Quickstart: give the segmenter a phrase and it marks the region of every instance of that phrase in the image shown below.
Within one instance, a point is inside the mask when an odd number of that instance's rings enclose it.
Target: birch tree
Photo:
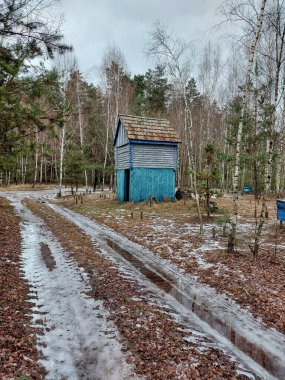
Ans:
[[[282,102],[281,121],[281,125],[279,135],[279,154],[277,155],[276,174],[276,194],[278,198],[282,192],[283,190],[284,192],[284,159],[285,151],[284,153],[285,143],[285,76],[283,73],[284,79],[283,77],[282,96]],[[282,167],[283,169],[283,182],[282,179]]]
[[[70,104],[66,96],[67,92],[67,89],[71,73],[74,71],[75,61],[73,56],[69,54],[65,54],[61,56],[58,56],[55,62],[55,70],[58,76],[59,84],[58,98],[56,99],[57,103],[57,111],[59,115],[59,127],[60,139],[59,158],[59,175],[58,196],[61,196],[62,192],[63,180],[63,168],[65,151],[67,122],[69,118],[70,114]]]
[[[205,95],[205,111],[202,113],[206,115],[206,123],[204,131],[204,139],[205,143],[212,143],[212,136],[210,135],[211,113],[212,108],[210,104],[217,100],[217,96],[219,85],[219,80],[222,72],[221,53],[219,46],[214,49],[210,41],[205,48],[203,52],[202,59],[199,65],[199,71],[198,80],[199,78],[202,93]]]
[[[273,166],[272,168],[273,148],[274,144],[273,137],[276,133],[278,128],[278,119],[277,114],[280,97],[280,80],[282,65],[284,61],[285,26],[284,20],[284,10],[279,0],[276,0],[267,13],[265,21],[266,30],[266,34],[269,38],[268,44],[271,49],[269,51],[268,58],[270,61],[270,71],[267,76],[272,77],[272,85],[273,99],[270,109],[271,110],[270,121],[268,125],[266,144],[266,154],[264,186],[264,192],[262,198],[262,204],[258,222],[256,226],[254,245],[251,249],[254,256],[257,257],[259,251],[261,236],[265,220],[265,212],[267,208],[267,197],[271,189]],[[279,146],[282,150],[282,138]],[[276,178],[279,175],[277,167],[276,172]],[[271,43],[273,40],[273,47],[271,47]]]
[[[123,78],[127,70],[125,60],[123,54],[116,46],[113,46],[108,48],[103,58],[103,61],[100,69],[101,73],[103,91],[105,96],[106,126],[106,131],[104,153],[102,189],[104,189],[106,171],[108,159],[110,156],[110,139],[114,136],[115,124],[120,108],[120,101],[122,97],[122,88]]]
[[[248,102],[248,98],[250,89],[255,56],[258,42],[260,38],[264,17],[265,6],[267,0],[261,0],[260,9],[257,21],[253,39],[249,51],[248,62],[245,76],[244,91],[242,101],[242,105],[238,127],[237,132],[237,137],[235,149],[235,158],[233,178],[232,189],[233,193],[232,202],[232,213],[230,221],[231,226],[231,230],[229,235],[227,253],[233,253],[235,248],[236,242],[236,234],[238,211],[238,198],[239,186],[240,172],[241,150],[241,145],[243,133],[244,120],[247,108]]]
[[[265,21],[266,33],[266,39],[265,43],[270,47],[265,50],[265,58],[269,63],[269,69],[267,73],[267,77],[271,78],[272,88],[272,94],[273,102],[270,101],[272,113],[271,116],[271,121],[268,126],[266,146],[266,159],[264,176],[265,190],[265,194],[268,195],[271,189],[272,179],[272,163],[274,143],[273,139],[275,133],[278,129],[278,119],[277,115],[281,96],[280,95],[280,85],[282,70],[282,66],[284,62],[285,26],[283,1],[275,0],[274,1],[266,15]]]
[[[156,23],[151,31],[147,49],[147,55],[153,57],[167,69],[175,89],[182,98],[184,105],[184,122],[185,136],[187,136],[186,143],[188,155],[188,162],[192,177],[198,216],[200,223],[200,234],[203,238],[203,223],[198,191],[197,190],[197,178],[193,150],[193,119],[190,105],[187,96],[187,85],[191,77],[191,70],[193,66],[193,44],[182,40],[178,38],[176,39],[169,35],[166,30],[160,23]]]

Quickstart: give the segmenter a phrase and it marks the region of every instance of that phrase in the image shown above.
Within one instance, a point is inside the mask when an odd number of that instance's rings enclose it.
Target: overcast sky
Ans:
[[[129,72],[133,74],[144,73],[152,64],[145,57],[143,52],[147,34],[151,29],[153,24],[158,20],[174,35],[191,41],[195,40],[198,51],[212,35],[212,27],[219,22],[220,18],[216,10],[223,0],[60,0],[62,10],[64,14],[65,21],[62,27],[67,42],[73,45],[75,54],[78,59],[80,70],[89,77],[91,68],[100,65],[104,53],[109,45],[116,45],[124,53]]]

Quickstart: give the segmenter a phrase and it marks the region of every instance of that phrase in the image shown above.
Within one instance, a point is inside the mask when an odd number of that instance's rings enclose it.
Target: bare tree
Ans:
[[[212,136],[210,136],[211,109],[211,103],[217,100],[218,91],[219,87],[219,81],[222,71],[221,54],[219,46],[213,48],[212,44],[209,42],[204,49],[201,61],[199,65],[199,73],[198,77],[203,95],[205,95],[206,116],[205,135],[204,143],[208,143],[212,141]]]
[[[75,60],[73,55],[65,53],[64,55],[56,57],[55,64],[55,70],[57,73],[59,81],[59,97],[57,100],[57,112],[59,113],[60,143],[59,166],[59,189],[58,194],[60,197],[62,192],[63,178],[63,167],[65,150],[66,138],[66,132],[67,122],[69,118],[70,114],[70,105],[68,101],[66,96],[67,92],[67,88],[71,73],[74,71],[75,64]]]
[[[280,84],[280,80],[282,65],[284,61],[285,26],[284,19],[284,8],[279,0],[275,0],[267,12],[265,17],[266,37],[269,39],[265,41],[269,47],[267,56],[265,57],[269,64],[268,77],[272,78],[270,82],[272,90],[272,95],[273,101],[271,102],[271,113],[270,122],[268,123],[266,145],[266,158],[264,176],[264,191],[262,199],[262,204],[258,222],[256,226],[254,246],[251,249],[255,257],[258,255],[260,244],[261,235],[265,221],[265,212],[267,208],[267,200],[266,198],[271,189],[273,167],[272,169],[273,148],[274,144],[273,138],[278,128],[278,112],[280,97],[280,87],[284,90]],[[276,176],[278,176],[278,166],[276,169]],[[282,136],[280,147],[282,150]]]
[[[196,170],[193,151],[193,121],[191,109],[187,96],[187,85],[191,77],[191,73],[194,59],[193,48],[193,44],[178,38],[176,39],[169,35],[164,27],[158,22],[153,27],[148,44],[147,51],[148,56],[154,57],[158,62],[166,67],[174,87],[179,95],[182,97],[184,105],[184,124],[185,134],[187,137],[186,143],[188,155],[188,162],[192,175],[198,216],[200,223],[200,234],[203,238],[203,223],[200,205],[199,196],[197,189],[197,181]]]
[[[237,134],[237,139],[235,149],[235,161],[234,168],[232,189],[233,193],[232,204],[233,210],[232,208],[231,225],[231,231],[229,235],[228,244],[228,253],[232,253],[234,251],[236,242],[236,230],[237,226],[238,206],[238,194],[239,188],[240,170],[241,148],[241,144],[243,135],[243,131],[244,119],[248,103],[248,99],[251,82],[252,73],[257,46],[261,33],[263,23],[265,7],[267,0],[262,0],[261,3],[256,26],[253,39],[250,47],[247,67],[245,80],[243,97],[242,101],[242,105],[238,127]]]
[[[116,120],[120,109],[121,101],[123,97],[123,80],[124,76],[127,71],[125,60],[123,54],[117,46],[110,46],[105,53],[102,64],[100,68],[103,92],[105,96],[106,124],[106,130],[104,154],[102,188],[104,188],[107,163],[108,159],[110,156],[110,139],[114,134]]]
[[[280,194],[283,190],[284,182],[284,178],[283,180],[283,184],[281,179],[282,177],[282,168],[284,169],[284,162],[285,134],[285,76],[283,72],[284,79],[283,77],[282,95],[283,99],[282,103],[281,118],[280,125],[281,123],[279,134],[279,154],[277,155],[276,172],[276,193],[279,198]],[[283,179],[284,177],[284,171],[283,172]]]

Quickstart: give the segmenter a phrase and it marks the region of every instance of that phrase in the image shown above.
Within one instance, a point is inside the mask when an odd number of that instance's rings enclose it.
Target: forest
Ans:
[[[64,42],[64,37],[61,33],[61,20],[50,22],[48,11],[51,1],[29,0],[4,0],[0,8],[1,47],[0,78],[1,82],[0,93],[1,120],[0,129],[0,185],[5,186],[12,184],[57,184],[60,192],[63,186],[105,187],[114,188],[115,184],[113,138],[118,114],[127,114],[166,118],[181,136],[182,141],[179,152],[179,168],[177,176],[177,186],[192,190],[198,196],[206,191],[233,192],[233,215],[237,214],[237,204],[235,197],[244,186],[252,186],[257,201],[264,196],[261,220],[266,210],[265,195],[273,194],[279,196],[284,192],[285,82],[284,50],[285,34],[285,8],[282,0],[262,1],[258,6],[254,1],[242,2],[235,0],[224,1],[217,11],[221,13],[223,20],[216,28],[222,29],[226,40],[211,40],[200,50],[195,42],[187,41],[169,33],[167,27],[157,21],[147,35],[145,53],[153,64],[146,72],[133,74],[128,71],[123,52],[115,45],[107,46],[100,66],[97,70],[100,79],[97,84],[88,81],[80,71],[72,46]]]
[[[192,130],[194,170],[199,174],[199,181],[203,181],[207,164],[207,151],[213,152],[211,175],[212,186],[227,191],[231,189],[238,126],[242,104],[243,93],[247,92],[247,105],[243,120],[240,184],[254,185],[258,193],[265,189],[278,193],[284,190],[284,72],[284,46],[285,30],[284,5],[282,1],[268,1],[248,83],[246,79],[248,52],[259,14],[253,3],[227,2],[220,11],[224,13],[225,23],[240,23],[241,29],[239,39],[227,41],[231,46],[229,56],[223,57],[221,47],[214,41],[209,42],[202,52],[195,54],[195,44],[170,35],[165,27],[157,23],[151,29],[146,53],[155,58],[155,64],[145,73],[129,74],[123,54],[117,46],[107,46],[100,70],[101,83],[95,85],[86,80],[76,64],[75,52],[70,52],[72,46],[64,45],[59,30],[51,30],[41,21],[40,8],[44,7],[43,2],[20,0],[16,1],[6,0],[1,6],[1,138],[0,182],[4,185],[12,183],[57,183],[61,179],[64,184],[83,183],[87,186],[93,186],[96,176],[98,182],[112,185],[114,180],[113,159],[113,136],[118,113],[167,118],[180,134],[183,142],[180,151],[180,168],[177,180],[181,186],[191,186],[191,171],[189,163],[189,128],[185,128],[185,98],[192,120]],[[40,60],[47,56],[52,59],[51,69],[47,69]],[[270,172],[270,183],[266,185],[266,178]]]
[[[218,379],[285,379],[285,288],[284,284],[285,264],[285,132],[285,0],[216,0],[219,22],[198,40],[183,38],[158,18],[140,37],[145,40],[142,55],[147,63],[146,70],[130,71],[121,44],[109,43],[102,50],[99,65],[88,61],[89,71],[84,71],[81,58],[75,48],[76,39],[68,41],[60,4],[72,4],[72,0],[0,0],[0,378],[4,380],[77,379],[115,380]],[[122,17],[113,4],[130,5],[129,0],[96,1],[82,0],[79,4],[95,18],[90,9],[108,13],[110,20]],[[201,13],[200,0],[174,2],[177,19],[181,16],[185,5],[197,13],[201,25],[207,18]],[[152,12],[146,0],[126,11],[126,32],[131,33],[135,22],[134,9]],[[89,34],[84,39],[100,46],[99,36]],[[170,13],[172,1],[155,0],[156,7],[166,3]],[[203,6],[213,7],[214,0],[204,0]],[[189,22],[189,37],[195,28],[191,23],[194,17]],[[79,22],[73,33],[81,32]]]

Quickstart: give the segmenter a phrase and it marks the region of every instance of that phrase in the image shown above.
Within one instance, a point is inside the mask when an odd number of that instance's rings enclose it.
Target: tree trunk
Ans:
[[[35,140],[36,146],[35,156],[35,160],[34,177],[33,185],[34,187],[37,181],[38,171],[38,131],[36,126],[36,136],[35,134],[36,138]]]
[[[43,154],[44,152],[43,147],[42,145],[41,151],[40,166],[40,175],[39,182],[42,183],[43,181],[43,170],[44,158]]]
[[[265,221],[265,217],[264,219],[266,208],[267,208],[266,203],[265,195],[263,195],[263,198],[261,210],[259,218],[259,223],[256,225],[255,236],[254,246],[252,250],[251,248],[253,254],[255,258],[257,258],[259,250],[260,244],[261,235],[263,227]]]
[[[104,190],[105,180],[105,173],[107,165],[108,152],[109,140],[110,116],[110,100],[108,95],[107,117],[106,134],[105,148],[104,161],[103,167],[102,186],[102,190]]]
[[[64,153],[65,135],[66,131],[66,127],[65,122],[62,127],[61,133],[60,146],[60,153],[59,172],[59,188],[58,195],[59,197],[62,195],[62,191],[63,173],[63,167]]]
[[[83,147],[84,139],[83,130],[82,111],[80,95],[79,81],[78,74],[77,75],[76,86],[77,94],[78,112],[79,131],[80,137],[81,153],[83,156]],[[86,189],[88,186],[88,181],[87,172],[85,168],[84,171],[85,183]]]
[[[281,134],[280,143],[280,152],[278,157],[277,158],[276,177],[276,193],[277,197],[280,197],[282,186],[281,179],[282,167],[284,167],[284,146],[285,130],[283,130]]]
[[[250,87],[251,75],[257,44],[260,37],[263,22],[265,6],[267,0],[262,0],[255,34],[251,45],[249,58],[246,73],[245,87],[242,102],[242,107],[238,126],[236,146],[235,153],[235,159],[233,179],[232,188],[233,193],[232,202],[232,214],[230,222],[231,226],[231,229],[228,240],[228,247],[227,249],[228,253],[233,253],[235,249],[236,243],[236,230],[237,226],[238,206],[238,192],[239,188],[240,168],[241,146],[243,131],[243,127],[244,119],[247,107],[248,97]]]
[[[192,176],[193,185],[195,196],[197,210],[200,226],[200,235],[203,239],[204,233],[204,231],[202,215],[200,205],[200,199],[199,194],[197,190],[197,181],[195,164],[194,159],[193,143],[192,136],[192,125],[193,127],[192,114],[190,108],[189,108],[187,99],[186,94],[186,89],[184,86],[184,93],[185,115],[185,128],[188,132],[188,139],[186,139],[190,142],[187,144],[189,149],[188,150],[188,155],[189,165],[192,172],[191,174]]]

